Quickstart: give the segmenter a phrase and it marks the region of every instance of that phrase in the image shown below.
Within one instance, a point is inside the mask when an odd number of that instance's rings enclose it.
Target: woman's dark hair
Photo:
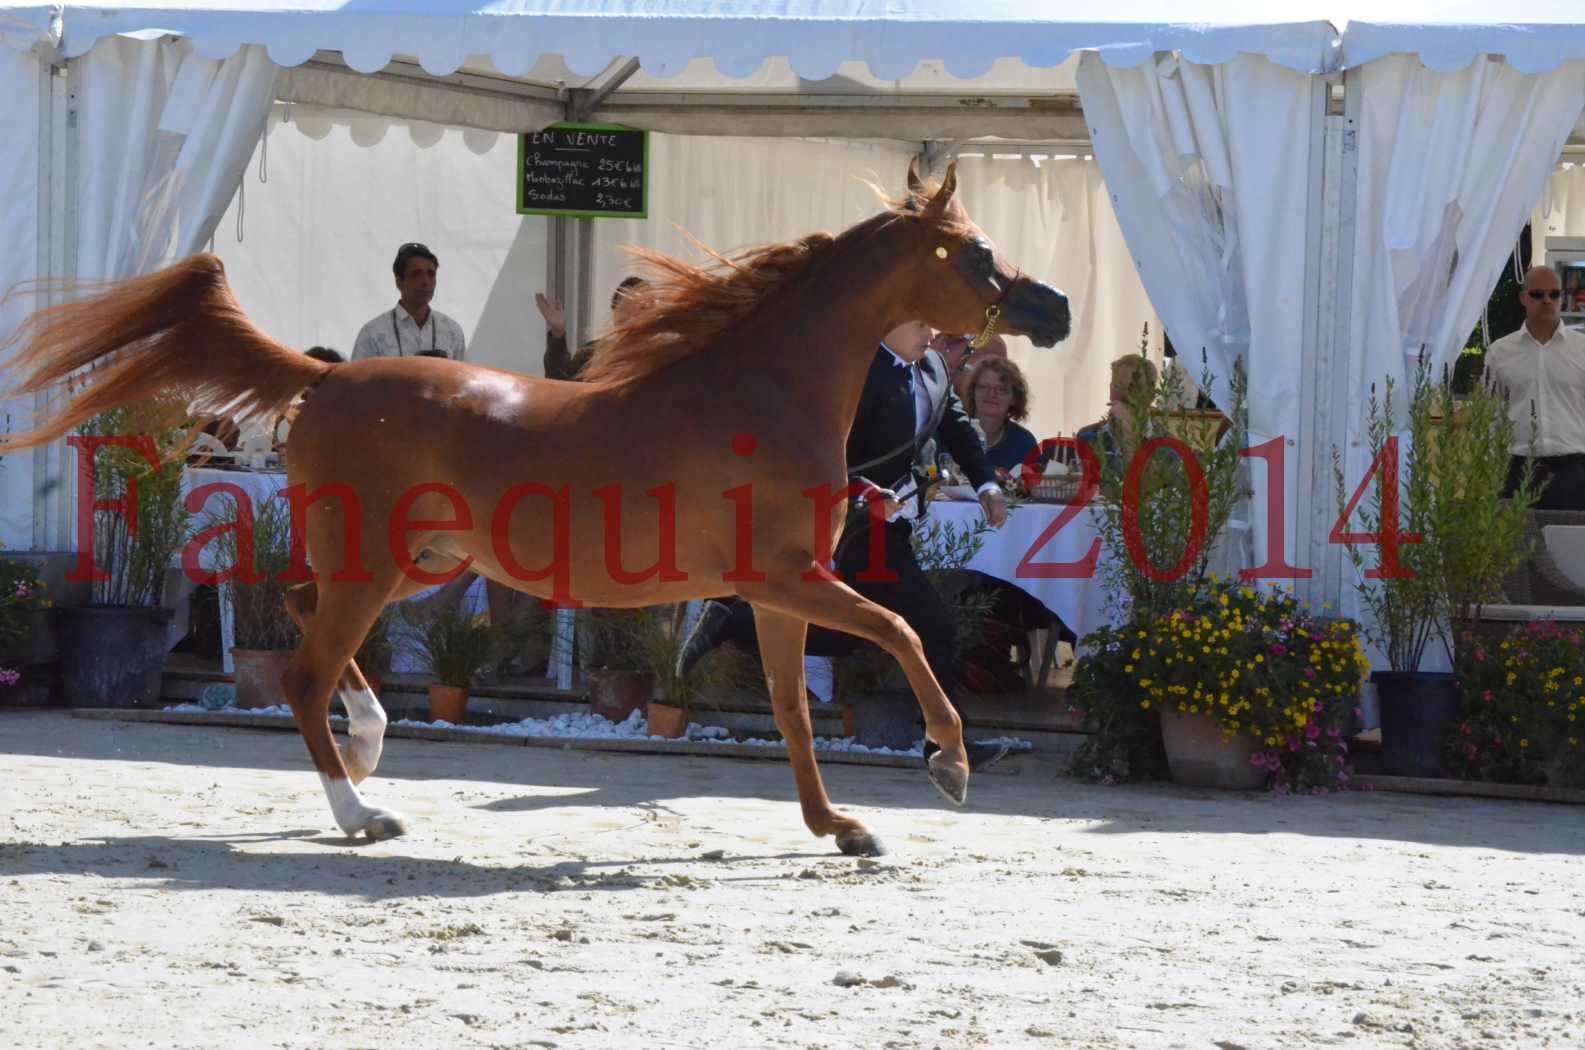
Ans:
[[[399,279],[405,276],[406,267],[411,258],[416,257],[426,259],[438,268],[438,258],[424,244],[416,242],[408,242],[399,248],[393,263],[393,273]]]
[[[622,280],[613,293],[611,300],[611,308],[615,309],[623,294],[630,289],[644,287],[648,283],[644,278],[634,275],[630,275]]]
[[[315,346],[306,351],[306,356],[313,359],[329,363],[343,363],[345,359],[339,352],[331,348],[320,346]]]

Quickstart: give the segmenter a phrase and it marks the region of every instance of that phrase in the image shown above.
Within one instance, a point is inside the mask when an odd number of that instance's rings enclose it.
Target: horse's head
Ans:
[[[1028,337],[1036,346],[1051,347],[1069,335],[1071,322],[1068,298],[1055,288],[1025,276],[998,256],[994,246],[955,198],[956,181],[955,162],[949,166],[940,187],[930,194],[919,178],[916,161],[911,162],[908,175],[912,240],[919,255],[914,270],[923,277],[919,283],[915,315],[939,330],[957,333],[982,333],[985,338],[996,332]]]

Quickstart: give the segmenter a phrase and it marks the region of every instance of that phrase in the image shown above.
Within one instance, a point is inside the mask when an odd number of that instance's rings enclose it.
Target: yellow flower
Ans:
[[[1123,673],[1127,674],[1131,674],[1133,671],[1133,665],[1129,664],[1124,666]]]
[[[1150,709],[1152,703],[1147,699],[1140,701],[1140,707],[1143,709]]]
[[[1141,688],[1148,688],[1152,685],[1152,680],[1148,678],[1143,678],[1138,683]]]
[[[1526,749],[1529,747],[1529,743],[1528,739],[1521,739],[1520,744],[1521,749]]]

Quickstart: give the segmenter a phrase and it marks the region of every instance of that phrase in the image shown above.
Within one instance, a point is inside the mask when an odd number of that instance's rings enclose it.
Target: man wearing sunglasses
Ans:
[[[465,342],[461,325],[430,307],[437,283],[438,259],[424,244],[412,242],[400,246],[392,266],[400,300],[394,307],[377,315],[364,325],[357,336],[352,353],[353,360],[374,357],[430,356],[463,360],[465,352]]]
[[[1485,372],[1506,393],[1515,430],[1511,465],[1505,495],[1516,489],[1526,455],[1535,456],[1538,480],[1546,483],[1537,508],[1551,510],[1585,510],[1585,334],[1561,325],[1563,294],[1558,274],[1547,266],[1529,269],[1520,297],[1527,319],[1519,330],[1493,343],[1485,355]]]

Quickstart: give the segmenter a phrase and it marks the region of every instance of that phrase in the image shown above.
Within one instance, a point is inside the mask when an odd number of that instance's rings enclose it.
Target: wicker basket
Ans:
[[[1040,479],[1031,491],[1031,499],[1043,502],[1069,503],[1076,499],[1083,479],[1081,475],[1070,475],[1066,476],[1045,476]]]

